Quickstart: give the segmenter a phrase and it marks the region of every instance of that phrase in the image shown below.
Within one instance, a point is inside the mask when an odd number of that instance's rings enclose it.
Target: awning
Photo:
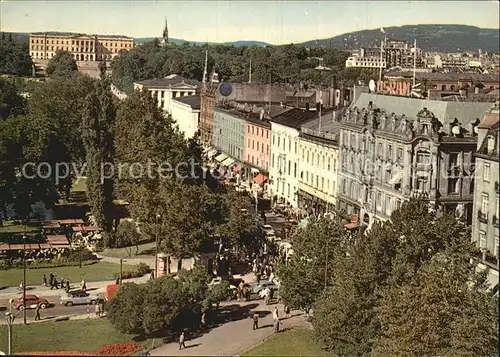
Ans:
[[[389,183],[392,185],[396,184],[400,184],[403,174],[403,170],[398,170],[398,172],[390,179]]]
[[[226,154],[222,153],[217,156],[215,158],[216,161],[221,162],[227,159],[229,157]]]
[[[253,180],[254,183],[261,184],[268,179],[267,178],[267,177],[261,174],[258,174]]]
[[[236,173],[238,173],[243,167],[243,165],[239,164],[237,165],[233,168],[233,172]]]
[[[349,224],[345,224],[344,227],[345,229],[349,230],[359,227],[359,223],[347,223]]]
[[[222,160],[221,164],[227,167],[229,167],[234,164],[235,160],[229,157],[227,157],[223,162]]]
[[[217,155],[217,150],[213,148],[209,150],[208,149],[207,156],[209,158],[210,158],[214,156],[216,153]]]

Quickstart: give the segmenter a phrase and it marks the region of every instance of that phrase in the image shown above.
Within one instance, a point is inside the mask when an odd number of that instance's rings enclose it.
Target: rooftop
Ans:
[[[425,79],[429,81],[463,81],[486,82],[499,82],[500,78],[499,74],[489,74],[467,73],[434,73],[416,72],[415,75],[417,81],[423,80]],[[406,72],[402,71],[395,71],[384,74],[385,78],[395,77],[396,78],[413,78],[413,72],[411,71]]]
[[[486,113],[490,111],[492,103],[468,102],[451,102],[431,100],[425,100],[413,98],[381,95],[366,93],[361,93],[358,99],[352,103],[352,108],[358,107],[358,109],[367,108],[372,103],[375,107],[385,111],[387,113],[394,113],[399,116],[404,114],[410,121],[414,121],[418,113],[425,108],[434,114],[435,117],[443,123],[451,123],[456,117],[463,126],[474,122],[479,118],[483,118]]]
[[[200,109],[200,105],[201,99],[199,94],[195,95],[189,95],[176,98],[174,100],[181,103],[188,105],[193,109],[198,110]]]
[[[135,82],[135,84],[139,84],[151,88],[171,88],[175,86],[175,85],[184,84],[195,87],[200,83],[196,80],[187,79],[183,77],[176,74],[172,74],[163,78],[155,79],[151,79]]]
[[[315,111],[306,111],[296,108],[295,108],[288,111],[277,116],[271,120],[272,122],[297,129],[300,129],[303,124],[314,119],[318,117],[318,113]],[[327,114],[326,110],[324,114]]]
[[[50,31],[46,32],[35,32],[31,33],[31,35],[35,35],[60,36],[65,36],[69,37],[76,36],[93,36],[110,38],[114,38],[118,39],[122,38],[127,39],[133,39],[132,37],[121,35],[110,35],[90,34],[79,33],[65,32]]]

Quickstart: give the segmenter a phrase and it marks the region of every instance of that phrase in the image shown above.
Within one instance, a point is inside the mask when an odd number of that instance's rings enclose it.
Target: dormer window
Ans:
[[[422,125],[421,123],[421,134],[428,134],[429,130],[428,125],[427,123],[423,123]]]
[[[487,147],[488,153],[492,153],[495,149],[495,138],[491,135],[487,137]]]

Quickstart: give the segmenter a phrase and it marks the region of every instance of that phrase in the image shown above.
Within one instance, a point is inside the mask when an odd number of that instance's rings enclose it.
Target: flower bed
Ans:
[[[102,347],[96,350],[95,353],[96,355],[107,356],[122,356],[129,355],[135,352],[137,352],[143,349],[142,346],[134,342],[128,342],[126,343],[120,343],[110,344]]]
[[[142,346],[134,342],[127,342],[123,343],[119,343],[109,344],[99,348],[93,352],[77,351],[39,351],[25,352],[19,353],[22,355],[26,355],[53,356],[65,356],[69,355],[74,356],[127,356],[139,351],[143,349]]]

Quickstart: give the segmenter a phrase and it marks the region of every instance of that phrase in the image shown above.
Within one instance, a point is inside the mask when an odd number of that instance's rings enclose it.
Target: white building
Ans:
[[[346,68],[375,68],[377,69],[382,68],[386,68],[386,62],[385,58],[375,57],[376,56],[367,57],[355,56],[351,56],[347,59],[345,64]]]
[[[298,191],[300,171],[299,164],[299,140],[300,126],[306,122],[315,118],[317,114],[313,112],[303,111],[299,109],[293,109],[274,118],[271,122],[271,163],[269,171],[270,175],[269,194],[270,197],[277,197],[279,203],[288,203],[294,208],[298,208]]]
[[[171,114],[173,119],[178,126],[180,131],[184,133],[184,137],[187,139],[191,138],[195,136],[199,129],[200,111],[200,95],[187,95],[189,96],[179,97],[173,100],[172,105],[172,110]]]
[[[335,114],[333,112],[322,116],[320,124],[319,118],[302,125],[299,143],[299,155],[300,169],[298,201],[299,207],[303,212],[309,214],[320,215],[329,212],[334,212],[336,205],[336,192],[337,168],[339,153],[338,143],[340,128],[340,123],[335,120]]]
[[[151,92],[152,97],[157,98],[159,108],[160,107],[170,115],[172,112],[172,104],[174,99],[185,96],[191,95],[195,95],[198,87],[198,81],[186,79],[176,74],[173,74],[161,79],[154,79],[146,80],[134,83],[134,90],[141,90],[145,89]]]

